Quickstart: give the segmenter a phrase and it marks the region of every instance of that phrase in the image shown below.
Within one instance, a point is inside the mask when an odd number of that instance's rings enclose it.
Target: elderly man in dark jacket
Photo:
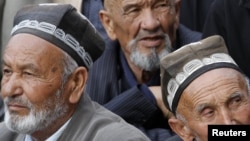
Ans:
[[[137,1],[131,0],[127,1],[119,0],[104,0],[104,11],[100,1],[89,1],[87,0],[83,2],[83,13],[92,20],[96,27],[100,29],[104,26],[106,28],[101,33],[105,39],[107,47],[101,57],[95,62],[93,67],[90,71],[90,75],[87,86],[87,92],[91,93],[90,97],[121,117],[141,130],[153,141],[161,141],[166,139],[174,134],[169,127],[167,121],[167,115],[163,115],[161,107],[163,106],[161,99],[160,87],[159,56],[163,56],[185,44],[201,39],[201,34],[190,30],[184,26],[179,24],[179,16],[180,0],[155,0],[152,4],[149,0]],[[101,17],[102,25],[98,25],[98,15],[92,14],[99,11],[100,8],[99,16]],[[140,54],[138,59],[135,54]]]

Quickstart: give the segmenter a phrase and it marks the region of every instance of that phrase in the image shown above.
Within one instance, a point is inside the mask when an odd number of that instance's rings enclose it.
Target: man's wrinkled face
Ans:
[[[206,141],[208,137],[207,133],[209,124],[250,124],[250,96],[246,81],[242,74],[237,71],[233,69],[227,68],[222,68],[218,69],[212,70],[203,74],[193,81],[189,85],[183,92],[181,97],[176,111],[184,117],[186,126],[193,132],[195,137],[199,140]]]
[[[26,34],[16,34],[9,42],[3,55],[3,77],[1,85],[1,94],[5,104],[5,108],[6,112],[5,117],[5,123],[11,130],[23,133],[31,133],[46,128],[50,125],[57,119],[63,116],[67,112],[68,108],[67,104],[65,104],[62,92],[63,92],[62,81],[62,63],[58,63],[62,54],[57,47],[42,39],[32,35]]]
[[[126,57],[131,59],[132,62],[139,67],[145,70],[151,70],[159,67],[159,61],[160,57],[166,54],[172,50],[171,44],[175,39],[176,30],[178,25],[178,19],[179,13],[177,4],[172,0],[118,0],[114,1],[114,5],[110,10],[108,6],[106,11],[110,11],[111,18],[113,22],[113,26],[111,27],[116,37],[119,41],[123,51],[124,51]]]

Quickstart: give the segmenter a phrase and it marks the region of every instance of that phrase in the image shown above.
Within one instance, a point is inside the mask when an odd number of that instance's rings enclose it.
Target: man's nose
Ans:
[[[233,111],[231,111],[228,109],[224,109],[223,111],[222,109],[221,116],[222,123],[228,125],[237,124],[232,112]]]
[[[18,74],[14,74],[10,76],[7,80],[3,80],[2,84],[1,93],[1,94],[3,98],[7,96],[11,96],[18,95],[22,94],[23,92],[21,85],[21,80],[20,76],[16,75]]]
[[[155,15],[157,14],[154,14],[152,10],[148,9],[146,11],[145,9],[141,17],[142,19],[141,23],[141,27],[146,30],[153,30],[159,27],[160,26],[160,22],[158,16]]]

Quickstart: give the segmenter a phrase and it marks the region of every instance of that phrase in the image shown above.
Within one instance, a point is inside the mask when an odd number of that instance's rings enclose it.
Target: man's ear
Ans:
[[[74,104],[78,102],[80,100],[81,96],[83,93],[86,83],[88,76],[88,72],[86,68],[84,67],[78,67],[72,74],[69,79],[70,79],[69,84],[70,94],[69,98],[69,102],[73,104],[74,102]]]
[[[181,138],[182,138],[183,141],[193,141],[194,137],[190,129],[180,120],[174,117],[171,117],[168,121],[169,124],[172,130]]]
[[[100,21],[101,19],[102,24],[106,31],[106,32],[110,39],[115,40],[117,39],[114,29],[114,23],[112,18],[111,17],[109,12],[104,10],[100,10],[99,15]]]

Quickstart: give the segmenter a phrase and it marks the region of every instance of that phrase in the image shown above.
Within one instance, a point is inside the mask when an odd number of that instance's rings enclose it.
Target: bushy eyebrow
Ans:
[[[212,107],[212,105],[208,103],[202,103],[204,104],[199,104],[196,108],[195,106],[195,111],[199,113],[201,113],[204,109],[208,107]]]
[[[23,70],[25,69],[32,70],[34,72],[39,72],[39,70],[37,66],[31,63],[27,63],[29,64],[24,64],[19,67]]]
[[[204,104],[199,104],[199,105],[195,107],[195,111],[199,113],[201,113],[205,108],[209,107],[213,107],[213,105],[208,103],[202,103]],[[227,104],[229,104],[229,102],[232,102],[230,101],[237,97],[241,97],[244,95],[241,93],[234,93],[230,95],[225,102]]]
[[[243,97],[243,93],[238,92],[234,92],[236,93],[231,94],[227,100],[226,102],[228,105],[231,101],[232,100],[236,98],[237,97]]]
[[[132,8],[133,7],[138,7],[140,6],[136,3],[129,3],[131,4],[126,4],[123,8],[124,13],[125,12]]]
[[[4,66],[10,67],[10,64],[9,66],[8,61],[7,63],[3,57],[1,60],[1,61],[2,70]]]
[[[5,66],[3,65],[8,66],[5,60],[3,59],[1,59],[1,65],[3,66]]]

